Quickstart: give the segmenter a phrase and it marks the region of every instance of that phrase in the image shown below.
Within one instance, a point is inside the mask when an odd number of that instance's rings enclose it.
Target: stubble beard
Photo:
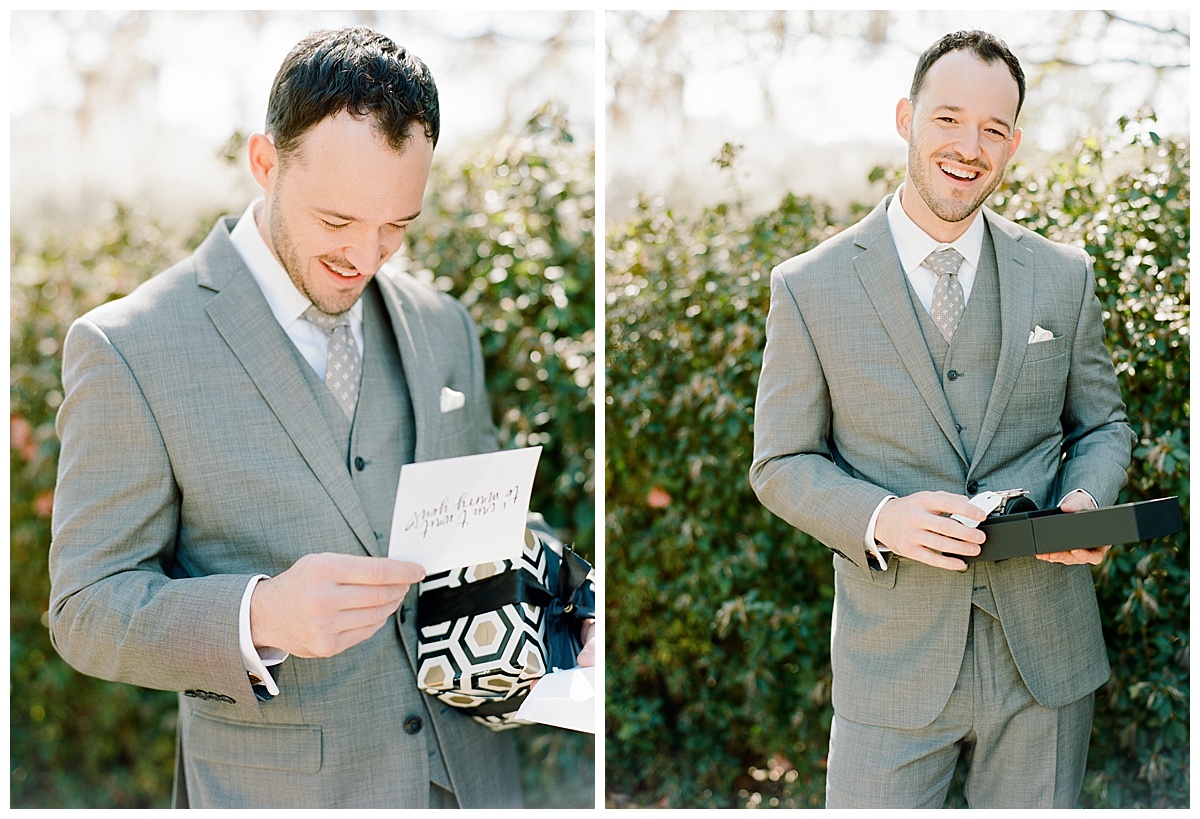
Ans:
[[[295,247],[284,220],[276,191],[272,199],[269,223],[272,248],[276,257],[299,292],[307,298],[320,310],[331,315],[336,315],[349,310],[360,297],[361,293],[347,293],[337,301],[330,301],[314,293],[304,275],[307,269],[306,260],[301,258]]]
[[[914,142],[910,140],[908,155],[908,177],[931,212],[944,222],[953,223],[960,222],[974,215],[1002,182],[1004,167],[1000,168],[991,185],[978,195],[968,204],[945,197],[938,197],[933,190],[933,185],[926,165],[919,160]],[[959,157],[947,157],[946,158],[967,166],[976,168],[982,173],[984,169]],[[936,155],[930,160],[937,160]]]

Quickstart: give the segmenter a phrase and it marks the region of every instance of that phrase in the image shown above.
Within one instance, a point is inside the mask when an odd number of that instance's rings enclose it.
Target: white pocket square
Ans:
[[[1028,343],[1033,344],[1051,340],[1055,338],[1052,332],[1043,328],[1039,325],[1032,330],[1029,337]]]
[[[448,387],[442,387],[440,394],[440,409],[443,414],[463,407],[465,403],[465,394]]]

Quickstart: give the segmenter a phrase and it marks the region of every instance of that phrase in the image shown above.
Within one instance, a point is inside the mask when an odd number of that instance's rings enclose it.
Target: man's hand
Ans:
[[[1111,545],[1086,549],[1082,549],[1035,555],[1040,560],[1070,565],[1088,564],[1099,565],[1103,560]],[[1060,510],[1068,513],[1093,509],[1097,508],[1095,503],[1089,495],[1077,491],[1067,495],[1059,505]]]
[[[977,556],[985,537],[983,532],[952,519],[948,515],[957,514],[974,521],[982,521],[986,516],[982,509],[970,504],[967,497],[945,492],[920,492],[905,497],[888,500],[881,508],[876,520],[875,539],[896,554],[939,568],[960,571],[966,570],[966,563],[952,555]]]
[[[327,657],[335,655],[373,635],[396,610],[412,585],[424,578],[424,568],[414,563],[374,557],[322,553],[306,555],[278,576],[260,581],[253,592],[250,605],[250,631],[255,646],[277,648],[299,657]]]
[[[588,619],[583,622],[581,634],[583,642],[581,650],[577,656],[577,664],[581,667],[589,667],[595,665],[595,619]]]

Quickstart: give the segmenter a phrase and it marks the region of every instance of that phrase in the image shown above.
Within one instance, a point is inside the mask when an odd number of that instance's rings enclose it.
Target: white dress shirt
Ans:
[[[977,212],[964,233],[951,243],[942,243],[931,237],[908,216],[901,204],[903,185],[892,199],[887,210],[888,225],[899,256],[902,268],[927,314],[931,309],[932,298],[938,275],[923,262],[932,252],[948,248],[956,249],[964,259],[958,271],[958,278],[963,290],[964,306],[968,302],[976,276],[985,232],[982,214]]]

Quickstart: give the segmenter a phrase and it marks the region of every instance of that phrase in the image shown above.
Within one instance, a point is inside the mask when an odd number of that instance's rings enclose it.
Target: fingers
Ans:
[[[968,546],[976,546],[983,543],[986,537],[983,531],[972,526],[968,526],[950,517],[934,516],[924,524],[931,537],[923,544],[941,551],[947,551],[963,554],[978,554],[979,549],[963,549]]]
[[[982,510],[970,504],[965,497],[943,492],[921,492],[901,498],[894,498],[883,504],[877,517],[875,537],[879,542],[897,554],[935,567],[959,571],[966,569],[966,564],[953,555],[976,556],[985,538],[984,532],[948,516],[955,514],[976,523],[987,517]]]
[[[310,604],[315,612],[325,612],[331,617],[343,612],[356,612],[348,627],[355,628],[365,623],[364,618],[378,616],[384,619],[396,610],[407,594],[411,586],[407,584],[382,586],[342,584],[336,585],[330,584],[313,590]]]
[[[1035,555],[1040,560],[1068,565],[1081,565],[1086,564],[1099,565],[1103,560],[1111,546],[1106,544],[1105,546],[1087,549],[1080,549]]]
[[[1036,555],[1040,560],[1069,565],[1100,565],[1111,546],[1106,545],[1100,547],[1085,549],[1080,549]],[[1096,509],[1095,501],[1088,495],[1080,491],[1067,494],[1058,507],[1068,513]]]
[[[913,546],[902,552],[896,552],[909,559],[924,563],[933,567],[958,572],[965,571],[967,565],[964,561],[949,554],[922,546]]]
[[[398,608],[412,585],[424,577],[424,570],[419,564],[365,556],[319,553],[306,555],[281,574],[258,583],[251,597],[251,636],[256,646],[278,648],[300,657],[328,657],[341,652],[374,634]]]
[[[330,553],[304,555],[297,563],[296,567],[305,564],[307,569],[324,575],[330,580],[339,584],[380,586],[405,584],[410,585],[423,579],[425,575],[423,567],[415,563],[361,555],[350,555]]]
[[[595,650],[595,621],[590,619],[583,622],[581,635],[583,639],[583,645],[581,650],[577,657],[577,664],[582,667],[587,667],[594,666],[596,661]]]
[[[966,496],[943,492],[920,493],[920,494],[933,496],[924,500],[936,514],[949,516],[956,515],[978,523],[986,519],[987,513],[979,507],[970,503]]]

